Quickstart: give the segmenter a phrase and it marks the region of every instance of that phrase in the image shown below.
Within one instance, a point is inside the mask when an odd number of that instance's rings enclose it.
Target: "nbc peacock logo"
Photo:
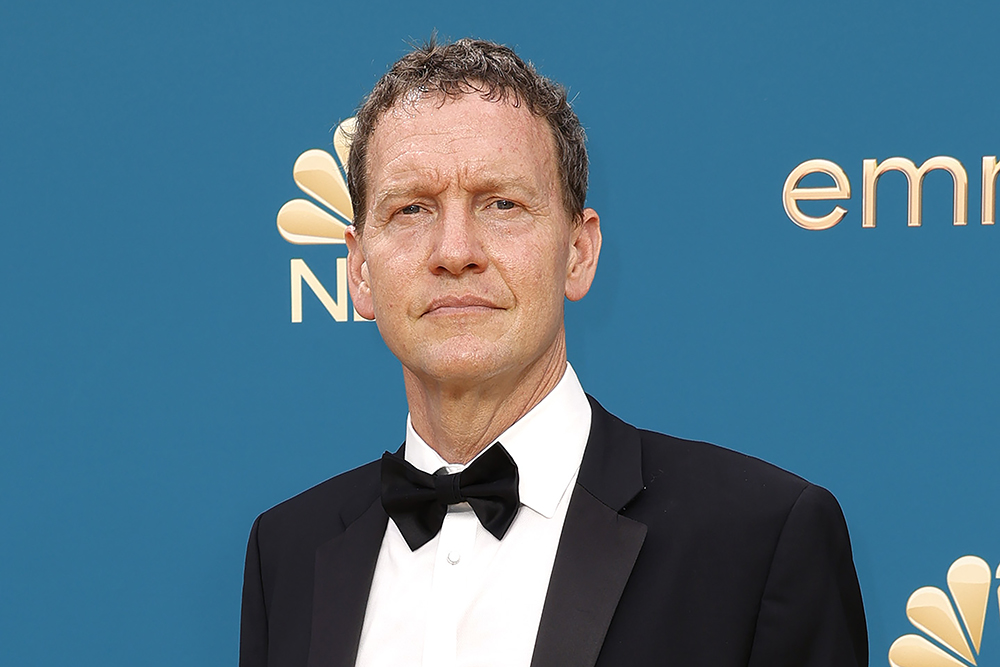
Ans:
[[[282,237],[288,242],[299,245],[345,244],[344,231],[353,221],[352,205],[346,181],[346,167],[350,150],[350,141],[355,125],[355,118],[349,118],[339,124],[335,130],[333,140],[336,158],[326,151],[317,149],[307,150],[296,159],[293,168],[293,179],[299,188],[322,206],[303,198],[292,199],[283,205],[277,215],[277,228]],[[336,322],[348,322],[348,307],[346,257],[337,257],[336,262],[336,299],[331,295],[302,258],[290,259],[291,293],[291,322],[302,323],[302,286],[304,282]],[[352,308],[353,321],[367,321]]]
[[[888,657],[890,667],[961,667],[978,666],[977,659],[980,654],[987,611],[990,604],[994,573],[990,566],[981,557],[969,555],[957,559],[948,570],[946,580],[950,596],[938,587],[928,586],[917,589],[909,598],[906,605],[907,619],[924,634],[907,634],[898,638],[889,648]],[[1000,566],[994,576],[1000,580]],[[1000,590],[996,596],[1000,602]]]

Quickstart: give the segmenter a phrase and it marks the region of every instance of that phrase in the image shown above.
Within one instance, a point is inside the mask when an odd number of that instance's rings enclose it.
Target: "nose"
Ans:
[[[466,272],[478,273],[485,270],[488,260],[482,244],[481,233],[473,214],[462,204],[455,203],[443,207],[440,217],[434,222],[432,234],[432,250],[429,259],[432,272],[438,275],[449,274],[458,276]]]

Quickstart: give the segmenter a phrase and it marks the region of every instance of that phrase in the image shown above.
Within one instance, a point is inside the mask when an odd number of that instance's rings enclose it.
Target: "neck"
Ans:
[[[566,360],[565,339],[560,337],[553,349],[533,364],[519,372],[482,378],[470,383],[437,380],[419,377],[404,366],[404,380],[412,425],[415,431],[448,463],[467,463],[540,402],[558,383],[565,372]]]

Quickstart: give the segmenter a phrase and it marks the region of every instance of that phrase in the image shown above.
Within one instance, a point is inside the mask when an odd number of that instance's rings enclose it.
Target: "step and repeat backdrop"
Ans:
[[[847,516],[868,615],[872,665],[927,667],[1000,664],[1000,380],[997,194],[1000,7],[989,2],[697,3],[265,3],[210,0],[196,3],[8,3],[0,7],[0,544],[0,663],[12,665],[235,665],[244,548],[255,515],[309,486],[381,455],[403,440],[406,410],[399,367],[370,323],[355,313],[346,291],[341,127],[379,76],[417,40],[478,36],[507,44],[567,87],[588,133],[592,165],[589,204],[601,213],[605,243],[595,286],[584,301],[568,305],[569,356],[585,388],[613,412],[638,426],[717,443],[771,461],[834,491]]]

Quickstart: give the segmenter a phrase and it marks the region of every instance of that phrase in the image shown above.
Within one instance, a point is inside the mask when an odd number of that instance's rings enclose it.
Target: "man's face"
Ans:
[[[536,364],[563,353],[563,298],[582,299],[593,278],[600,246],[599,222],[595,213],[587,208],[582,223],[574,225],[563,204],[554,140],[546,121],[511,103],[484,101],[477,93],[443,101],[435,97],[400,103],[381,118],[369,143],[368,207],[362,236],[348,230],[350,290],[358,313],[375,320],[387,345],[404,366],[424,382],[480,383],[507,373],[519,378]]]

